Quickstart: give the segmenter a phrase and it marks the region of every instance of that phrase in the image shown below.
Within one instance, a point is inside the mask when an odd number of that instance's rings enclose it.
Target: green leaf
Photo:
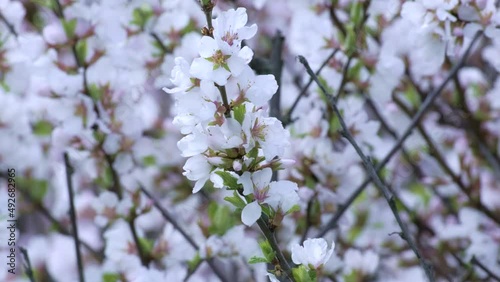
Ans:
[[[104,273],[102,276],[102,281],[105,282],[116,282],[120,281],[120,275],[116,273]]]
[[[154,240],[152,240],[145,238],[139,237],[138,240],[139,240],[139,244],[143,253],[148,254],[149,254],[152,252],[154,245]]]
[[[94,101],[99,101],[102,97],[104,94],[104,90],[95,84],[90,84],[88,88],[89,94]]]
[[[156,159],[154,155],[150,155],[143,157],[143,162],[144,166],[149,167],[147,166],[152,166],[156,165]]]
[[[194,271],[203,260],[202,259],[200,256],[201,255],[197,252],[194,258],[190,260],[187,262],[189,271]]]
[[[50,136],[54,127],[53,126],[51,123],[45,120],[40,120],[33,125],[32,129],[34,134],[38,136]]]
[[[347,76],[349,80],[357,80],[360,76],[361,69],[362,69],[364,65],[362,61],[360,59],[355,65],[348,69]]]
[[[224,185],[230,188],[231,189],[236,189],[241,185],[237,183],[238,180],[230,173],[226,171],[216,171],[215,174],[219,175],[223,180]]]
[[[52,7],[54,3],[53,0],[30,0],[30,2],[49,8],[53,8]]]
[[[346,55],[351,56],[356,50],[356,40],[357,38],[356,33],[352,24],[347,24],[346,26],[346,30],[347,34],[343,47],[345,51]]]
[[[416,89],[412,86],[408,88],[404,93],[405,98],[408,100],[413,107],[413,108],[417,108],[420,106],[421,102],[421,98],[419,94],[417,93]]]
[[[262,251],[267,262],[272,262],[274,259],[276,255],[275,252],[268,241],[269,240],[264,240],[259,243],[259,244]]]
[[[430,201],[432,197],[432,194],[430,193],[429,192],[423,184],[419,183],[412,183],[409,187],[410,191],[420,197],[426,207],[428,206]]]
[[[292,273],[294,278],[296,282],[315,282],[316,280],[316,274],[312,275],[308,272],[311,272],[307,270],[305,266],[301,265],[299,267],[293,268],[292,269]]]
[[[85,63],[86,58],[87,54],[87,40],[85,39],[81,40],[79,40],[76,44],[75,48],[76,50],[76,55],[80,65],[84,65]]]
[[[355,26],[358,26],[362,23],[363,19],[363,4],[364,3],[355,1],[351,4],[350,15],[350,19],[352,23],[354,23]]]
[[[77,22],[76,18],[69,20],[64,20],[63,18],[62,22],[63,28],[66,34],[68,40],[72,39],[74,37],[75,33],[76,26]]]
[[[211,224],[208,231],[212,234],[223,235],[225,234],[227,230],[234,226],[235,220],[234,216],[232,212],[228,206],[224,206],[215,203],[211,203],[208,208],[208,214],[211,221]]]
[[[0,80],[0,85],[4,90],[6,92],[10,92],[10,88],[3,79],[1,82]]]
[[[250,258],[248,262],[249,264],[266,263],[272,263],[265,258],[261,257],[254,256]]]
[[[107,188],[112,186],[113,182],[111,168],[110,170],[109,166],[105,166],[104,170],[102,172],[95,181],[95,182],[97,185],[98,186]]]
[[[131,24],[136,26],[143,30],[147,22],[154,14],[154,13],[151,7],[147,5],[141,5],[143,6],[134,9],[133,11]]]
[[[246,111],[246,107],[245,104],[243,104],[233,108],[233,114],[235,119],[241,124],[243,123]]]
[[[16,178],[17,183],[16,184],[20,187],[28,192],[33,201],[37,202],[41,202],[45,196],[48,190],[48,183],[46,180],[32,179],[20,178]]]
[[[236,207],[242,209],[246,206],[246,204],[244,200],[236,193],[238,193],[235,189],[234,194],[232,197],[225,197],[224,200],[225,200],[232,204]]]
[[[287,214],[291,214],[291,213],[300,211],[300,206],[296,204],[297,205],[292,206],[286,213]]]

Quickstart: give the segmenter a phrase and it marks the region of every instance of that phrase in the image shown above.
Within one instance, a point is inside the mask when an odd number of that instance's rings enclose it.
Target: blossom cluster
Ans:
[[[185,136],[177,143],[183,157],[189,157],[184,167],[184,175],[195,183],[193,193],[199,192],[209,179],[215,188],[226,188],[237,191],[232,201],[242,201],[237,207],[242,208],[241,219],[244,224],[251,226],[261,217],[263,204],[271,207],[273,215],[278,214],[285,216],[298,203],[297,184],[287,180],[271,181],[273,172],[281,168],[290,161],[281,159],[288,145],[288,133],[277,118],[268,116],[267,103],[278,88],[274,75],[256,75],[248,65],[252,58],[254,52],[247,46],[242,47],[242,41],[250,39],[257,31],[257,25],[245,26],[248,17],[244,8],[222,12],[213,22],[213,34],[201,37],[199,45],[199,56],[190,63],[181,57],[176,58],[176,64],[172,72],[172,81],[176,87],[164,90],[175,95],[177,116],[173,120]]]

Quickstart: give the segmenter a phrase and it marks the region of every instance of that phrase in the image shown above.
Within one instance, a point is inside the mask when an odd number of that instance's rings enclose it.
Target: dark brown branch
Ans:
[[[273,41],[270,59],[270,65],[272,73],[274,76],[278,85],[278,88],[276,92],[273,96],[270,101],[270,117],[276,117],[278,120],[283,121],[283,118],[281,112],[281,79],[283,64],[282,54],[284,38],[280,31],[278,30],[273,38],[272,43]]]
[[[14,28],[7,20],[4,16],[2,12],[0,12],[0,19],[6,26],[10,32],[10,33],[16,37],[18,36],[18,35]]]
[[[307,93],[308,89],[314,80],[311,77],[308,82],[301,90],[299,94],[292,105],[285,118],[284,119],[284,123],[285,125],[291,122],[291,116],[296,107],[303,96]],[[340,49],[334,49],[334,50],[322,64],[315,74],[316,74],[318,77],[323,69],[335,55],[338,51]]]
[[[82,257],[79,245],[80,239],[79,239],[77,219],[74,202],[74,193],[72,181],[73,168],[70,164],[68,154],[64,152],[64,161],[66,173],[66,178],[68,191],[69,195],[70,211],[70,217],[72,225],[72,236],[74,237],[74,241],[77,261],[79,282],[85,282],[84,274],[83,263]]]
[[[26,274],[31,282],[35,282],[34,274],[29,257],[28,252],[25,248],[21,247],[20,246],[20,251],[22,254],[24,258],[24,267],[26,270]]]

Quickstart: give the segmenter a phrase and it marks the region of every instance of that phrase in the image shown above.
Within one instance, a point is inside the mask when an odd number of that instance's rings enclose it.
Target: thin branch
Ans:
[[[140,186],[141,191],[152,201],[154,206],[158,209],[164,218],[166,220],[182,235],[195,250],[199,250],[199,246],[194,240],[181,226],[174,217],[174,216],[169,213],[154,196],[141,185]],[[218,277],[221,281],[225,282],[229,281],[222,273],[215,264],[212,258],[205,260],[212,270]]]
[[[275,252],[280,265],[290,281],[294,281],[291,268],[283,254],[278,244],[274,234],[269,228],[263,217],[262,217],[257,220],[257,223],[259,227],[263,233],[264,236],[268,241]]]
[[[329,14],[331,19],[334,24],[339,30],[342,34],[343,37],[345,38],[347,34],[346,29],[341,21],[340,21],[335,12],[335,6],[332,4],[329,9]]]
[[[16,38],[18,35],[14,28],[7,20],[4,16],[2,12],[0,12],[0,19],[6,26],[12,35],[13,34]]]
[[[150,32],[150,34],[155,40],[164,53],[169,53],[170,51],[165,45],[159,36],[154,32]]]
[[[348,76],[347,74],[350,66],[351,61],[352,63],[353,55],[349,56],[347,61],[343,69],[342,75],[342,79],[340,84],[337,90],[335,95],[333,97],[335,104],[340,97],[340,96],[343,92],[343,90],[347,82]]]
[[[285,125],[291,122],[291,116],[293,112],[297,106],[302,97],[304,97],[313,81],[313,80],[314,79],[310,78],[307,84],[304,86],[292,105],[286,116],[283,120]],[[319,75],[323,69],[335,55],[339,50],[337,47],[328,57],[322,64],[315,74],[319,77]]]
[[[471,263],[476,265],[488,274],[489,276],[490,277],[496,280],[496,281],[500,281],[500,277],[493,272],[481,262],[474,256],[473,255],[471,262]]]
[[[24,266],[26,270],[26,274],[31,282],[35,282],[37,280],[35,280],[33,271],[29,257],[28,253],[26,249],[22,247],[20,247],[20,251],[22,254],[24,258]]]
[[[167,221],[171,223],[174,228],[181,233],[181,234],[188,242],[194,249],[198,250],[199,248],[198,244],[197,244],[191,236],[184,230],[176,220],[173,215],[170,214],[152,194],[148,191],[141,185],[140,184],[140,188],[143,193],[153,202],[154,207],[156,207]]]
[[[272,47],[270,59],[270,66],[273,74],[278,84],[278,88],[276,92],[273,96],[270,101],[270,117],[276,117],[278,120],[283,121],[283,118],[281,112],[281,80],[283,64],[282,53],[284,38],[281,32],[278,30],[273,38],[272,43]]]
[[[427,262],[425,262],[412,238],[406,223],[402,220],[396,207],[395,201],[395,197],[379,177],[376,170],[371,161],[363,152],[351,134],[336,104],[335,97],[325,88],[311,69],[307,61],[303,56],[299,56],[299,61],[304,65],[309,75],[313,78],[320,88],[330,101],[329,105],[330,105],[337,116],[342,129],[342,136],[348,140],[361,158],[367,172],[380,190],[388,203],[390,208],[394,215],[396,220],[402,231],[401,237],[406,240],[409,246],[415,254],[429,281],[435,281],[434,278],[431,267]]]
[[[85,280],[84,276],[82,255],[81,254],[79,244],[80,241],[78,231],[77,219],[75,210],[74,199],[74,194],[72,182],[73,167],[70,164],[68,155],[65,151],[64,156],[64,161],[66,173],[67,186],[69,194],[70,212],[70,216],[72,224],[72,234],[74,238],[75,247],[77,259],[78,271],[79,281],[84,282]]]
[[[473,45],[480,37],[480,33],[477,33],[462,57],[451,70],[446,78],[439,87],[438,87],[428,95],[405,131],[390,151],[384,158],[375,168],[376,172],[378,172],[389,162],[392,157],[402,146],[405,141],[411,134],[416,125],[425,113],[442,91],[446,85],[458,71],[465,62],[468,57]],[[365,181],[352,193],[344,204],[340,206],[339,211],[334,216],[320,232],[319,235],[323,235],[331,229],[335,227],[337,222],[343,214],[354,201],[364,190],[371,181],[371,176],[369,175]]]
[[[309,230],[311,226],[311,213],[313,205],[314,197],[308,201],[308,203],[306,209],[306,224],[305,229],[301,237],[300,242],[302,243],[306,240],[308,233]]]

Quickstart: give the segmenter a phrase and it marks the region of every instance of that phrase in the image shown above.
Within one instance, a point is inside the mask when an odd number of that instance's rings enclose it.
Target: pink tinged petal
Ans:
[[[210,180],[215,188],[223,188],[224,186],[224,182],[222,177],[215,173],[212,173],[210,176]]]
[[[191,75],[196,78],[203,80],[211,80],[210,77],[210,73],[212,72],[213,68],[213,63],[210,62],[205,59],[201,58],[197,58],[195,59],[194,59],[191,65],[190,71],[190,75]]]
[[[248,17],[246,12],[246,8],[240,7],[238,8],[237,8],[234,15],[235,19],[234,24],[234,28],[239,28],[243,27],[247,23]],[[230,12],[234,13],[234,10],[230,10]]]
[[[280,282],[280,280],[278,280],[274,274],[269,273],[265,274],[267,275],[270,281],[271,282]]]
[[[270,168],[266,168],[253,173],[252,178],[254,184],[259,190],[264,188],[268,186],[271,180],[272,176],[272,169]]]
[[[242,28],[238,30],[238,39],[241,40],[246,40],[252,38],[256,33],[258,29],[256,24],[254,24],[248,27],[242,27]]]
[[[212,168],[212,167],[207,161],[206,157],[202,155],[197,155],[188,159],[185,164],[183,168],[184,170],[183,175],[187,177],[190,180],[198,180],[204,178],[205,178],[209,175]]]
[[[215,52],[219,49],[217,44],[215,40],[212,38],[208,36],[203,36],[200,41],[199,52],[200,56],[204,58],[208,58],[214,55]]]
[[[304,247],[302,247],[298,244],[294,244],[291,249],[292,255],[291,254],[292,260],[296,265],[308,263],[307,262],[307,260],[305,256]]]
[[[246,65],[247,67],[245,60],[242,58],[238,56],[231,56],[231,57],[227,59],[227,64],[230,70],[232,75],[237,76],[241,74],[245,67]]]
[[[249,64],[252,59],[254,54],[252,50],[247,46],[244,46],[238,53],[238,57],[242,58],[243,59],[245,64]]]
[[[228,79],[231,74],[231,73],[222,67],[219,67],[218,69],[210,71],[209,74],[211,74],[210,79],[214,82],[221,86],[224,86],[227,82]]]
[[[258,107],[262,106],[268,102],[272,97],[277,90],[278,86],[276,81],[273,75],[260,75],[255,78],[255,83],[248,89],[246,94],[249,100],[253,103]]]
[[[196,182],[192,192],[193,194],[196,193],[201,190],[206,182],[209,178],[208,176],[206,177],[201,179]]]
[[[62,44],[66,42],[67,41],[66,34],[60,22],[55,22],[46,26],[45,27],[42,32],[43,36],[47,43],[52,44]]]
[[[179,141],[178,141],[177,145],[179,149],[180,149],[182,153],[180,154],[184,157],[189,157],[200,154],[204,152],[208,149],[208,145],[206,140],[205,139],[207,138],[203,138],[202,134],[194,132],[194,133],[186,136]]]
[[[238,180],[237,184],[242,184],[244,190],[243,191],[243,195],[248,195],[254,192],[253,185],[251,179],[251,173],[247,171],[243,173]]]
[[[260,217],[261,215],[262,209],[260,206],[257,201],[251,202],[253,203],[248,204],[243,208],[241,216],[241,219],[244,224],[248,226],[252,226]]]

